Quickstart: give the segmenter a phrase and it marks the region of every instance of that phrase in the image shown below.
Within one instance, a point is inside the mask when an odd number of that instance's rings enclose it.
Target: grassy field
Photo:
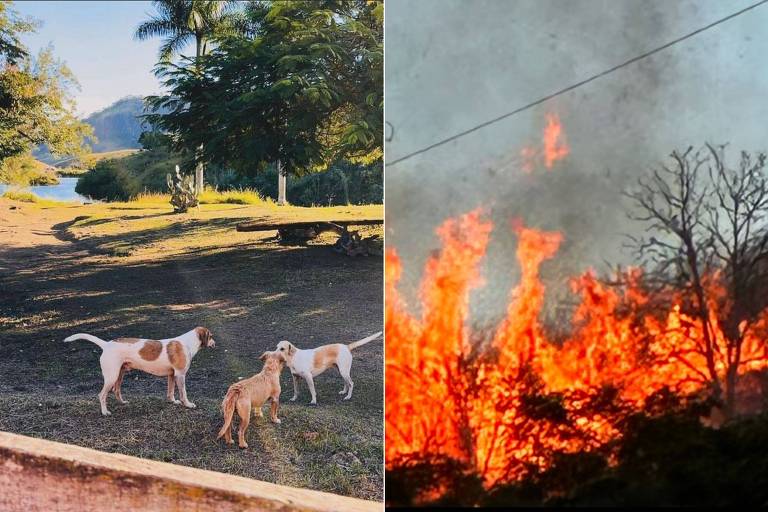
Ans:
[[[270,232],[237,233],[234,224],[244,220],[299,220],[383,216],[382,206],[319,208],[276,207],[272,205],[205,204],[187,214],[175,215],[161,197],[133,202],[84,205],[31,203],[0,199],[0,290],[0,386],[0,430],[245,476],[273,482],[377,500],[383,498],[383,343],[378,340],[356,350],[352,373],[356,388],[351,401],[340,401],[341,380],[334,369],[316,379],[319,407],[308,406],[309,394],[303,383],[297,403],[287,401],[292,393],[291,376],[284,370],[280,426],[258,419],[251,422],[248,451],[228,447],[214,438],[221,423],[220,402],[229,384],[260,371],[258,356],[284,338],[302,347],[355,340],[382,329],[382,258],[349,258],[332,253],[326,237],[304,246],[280,245]],[[108,339],[120,336],[167,337],[182,333],[201,324],[213,330],[218,347],[197,354],[187,380],[189,395],[199,408],[192,410],[164,402],[165,380],[133,371],[122,386],[127,405],[108,399],[112,416],[101,417],[96,396],[101,386],[98,347],[85,341],[63,344],[63,337],[83,331]]]

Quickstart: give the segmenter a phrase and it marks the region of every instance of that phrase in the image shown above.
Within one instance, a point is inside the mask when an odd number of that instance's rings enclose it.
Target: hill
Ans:
[[[83,120],[91,125],[99,142],[91,145],[94,153],[113,151],[121,149],[140,148],[138,138],[143,130],[144,122],[139,116],[143,114],[143,98],[136,96],[129,96],[118,101],[106,108],[90,115]]]
[[[93,127],[97,142],[90,142],[93,153],[101,153],[127,149],[137,149],[141,147],[137,140],[144,129],[145,124],[139,116],[143,114],[143,99],[138,96],[129,96],[119,100],[106,108],[90,115],[83,120]],[[65,159],[59,158],[54,158],[45,147],[39,147],[33,152],[33,156],[47,164],[54,164]]]

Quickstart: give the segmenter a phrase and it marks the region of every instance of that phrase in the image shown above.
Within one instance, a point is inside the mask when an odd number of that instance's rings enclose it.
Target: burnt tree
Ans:
[[[726,414],[733,414],[739,367],[743,364],[742,345],[749,330],[755,328],[758,316],[768,304],[765,297],[768,286],[768,185],[765,168],[766,154],[742,152],[738,165],[729,168],[725,156],[725,146],[706,145],[695,152],[691,146],[683,152],[672,151],[669,163],[664,163],[639,180],[636,189],[625,194],[634,203],[628,217],[645,225],[644,235],[630,239],[652,290],[664,295],[671,290],[682,292],[688,311],[702,325],[700,353],[706,360],[707,376],[713,396],[723,403]],[[714,329],[713,320],[717,321],[721,329]],[[682,361],[686,354],[676,354]],[[724,372],[718,369],[718,363],[725,368]]]

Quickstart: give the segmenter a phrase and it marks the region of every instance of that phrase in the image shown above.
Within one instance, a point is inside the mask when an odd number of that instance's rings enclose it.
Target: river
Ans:
[[[94,201],[75,192],[75,188],[77,183],[78,177],[60,177],[58,185],[45,185],[25,187],[24,190],[28,190],[41,198],[60,201],[91,202]],[[13,187],[9,185],[0,183],[0,196],[8,189]]]

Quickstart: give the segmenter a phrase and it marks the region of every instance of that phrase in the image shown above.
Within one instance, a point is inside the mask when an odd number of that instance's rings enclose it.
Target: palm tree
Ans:
[[[199,66],[199,59],[208,52],[210,43],[218,36],[233,34],[239,31],[236,10],[237,2],[231,0],[219,1],[197,0],[156,0],[152,2],[158,13],[139,25],[134,34],[135,39],[143,41],[155,37],[160,37],[164,39],[160,47],[159,54],[159,62],[168,62],[194,40],[195,44],[195,66]],[[195,188],[197,195],[203,191],[203,175],[204,169],[202,160],[197,156],[195,175]]]

